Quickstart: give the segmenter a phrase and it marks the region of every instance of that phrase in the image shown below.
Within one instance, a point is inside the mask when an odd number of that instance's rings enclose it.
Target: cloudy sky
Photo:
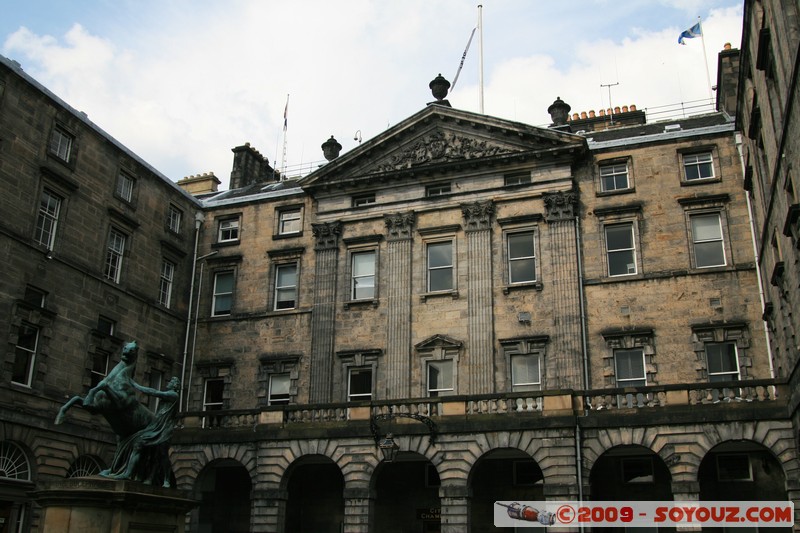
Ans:
[[[212,171],[227,185],[232,163],[232,147],[248,142],[289,175],[307,171],[322,160],[321,144],[333,134],[346,151],[358,146],[357,131],[365,142],[419,110],[432,100],[428,84],[439,72],[452,83],[471,32],[478,22],[478,1],[456,0],[225,0],[1,0],[0,54],[19,62],[25,71],[173,180]],[[715,85],[717,55],[727,41],[738,49],[741,39],[742,0],[482,0],[484,113],[543,127],[550,122],[546,108],[559,96],[576,112],[609,107],[609,85],[612,105],[635,104],[653,117],[666,106],[711,98],[705,65]],[[448,98],[454,107],[479,112],[479,36],[476,32],[457,83]],[[679,33],[696,23],[702,16],[704,37],[677,44]],[[288,118],[284,155],[284,111],[288,97]]]

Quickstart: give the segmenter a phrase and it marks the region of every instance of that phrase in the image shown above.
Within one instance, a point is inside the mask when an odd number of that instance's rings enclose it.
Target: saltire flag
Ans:
[[[684,39],[690,38],[694,38],[702,35],[702,31],[700,22],[695,24],[695,25],[681,33],[678,39],[678,44],[685,45]]]
[[[469,49],[477,27],[472,29],[472,31],[465,49],[462,56],[457,72],[455,76],[451,87],[450,88],[450,92],[452,92],[454,88],[459,76],[462,69]]]
[[[288,111],[289,95],[287,95],[287,99],[284,112],[284,123],[283,128],[285,132],[287,130],[288,122]]]

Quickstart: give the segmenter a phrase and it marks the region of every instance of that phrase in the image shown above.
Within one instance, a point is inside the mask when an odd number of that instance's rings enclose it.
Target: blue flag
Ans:
[[[685,45],[684,39],[689,38],[694,38],[702,35],[702,31],[701,26],[699,21],[695,25],[681,33],[678,39],[678,44]]]

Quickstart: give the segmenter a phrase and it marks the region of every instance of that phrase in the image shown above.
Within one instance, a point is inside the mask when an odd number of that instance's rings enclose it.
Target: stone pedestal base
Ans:
[[[101,477],[90,477],[61,480],[48,483],[43,489],[31,493],[32,498],[42,507],[40,532],[79,533],[143,533],[147,532],[184,533],[186,514],[199,503],[183,491],[155,487],[136,482],[111,480]]]

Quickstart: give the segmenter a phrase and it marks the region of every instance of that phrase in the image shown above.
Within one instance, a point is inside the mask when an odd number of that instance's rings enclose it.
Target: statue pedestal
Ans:
[[[31,493],[32,498],[43,508],[39,531],[66,533],[143,533],[147,532],[184,533],[187,512],[199,504],[184,491],[155,487],[136,482],[113,480],[98,476],[83,478],[75,478],[55,481],[45,484],[44,488]]]

